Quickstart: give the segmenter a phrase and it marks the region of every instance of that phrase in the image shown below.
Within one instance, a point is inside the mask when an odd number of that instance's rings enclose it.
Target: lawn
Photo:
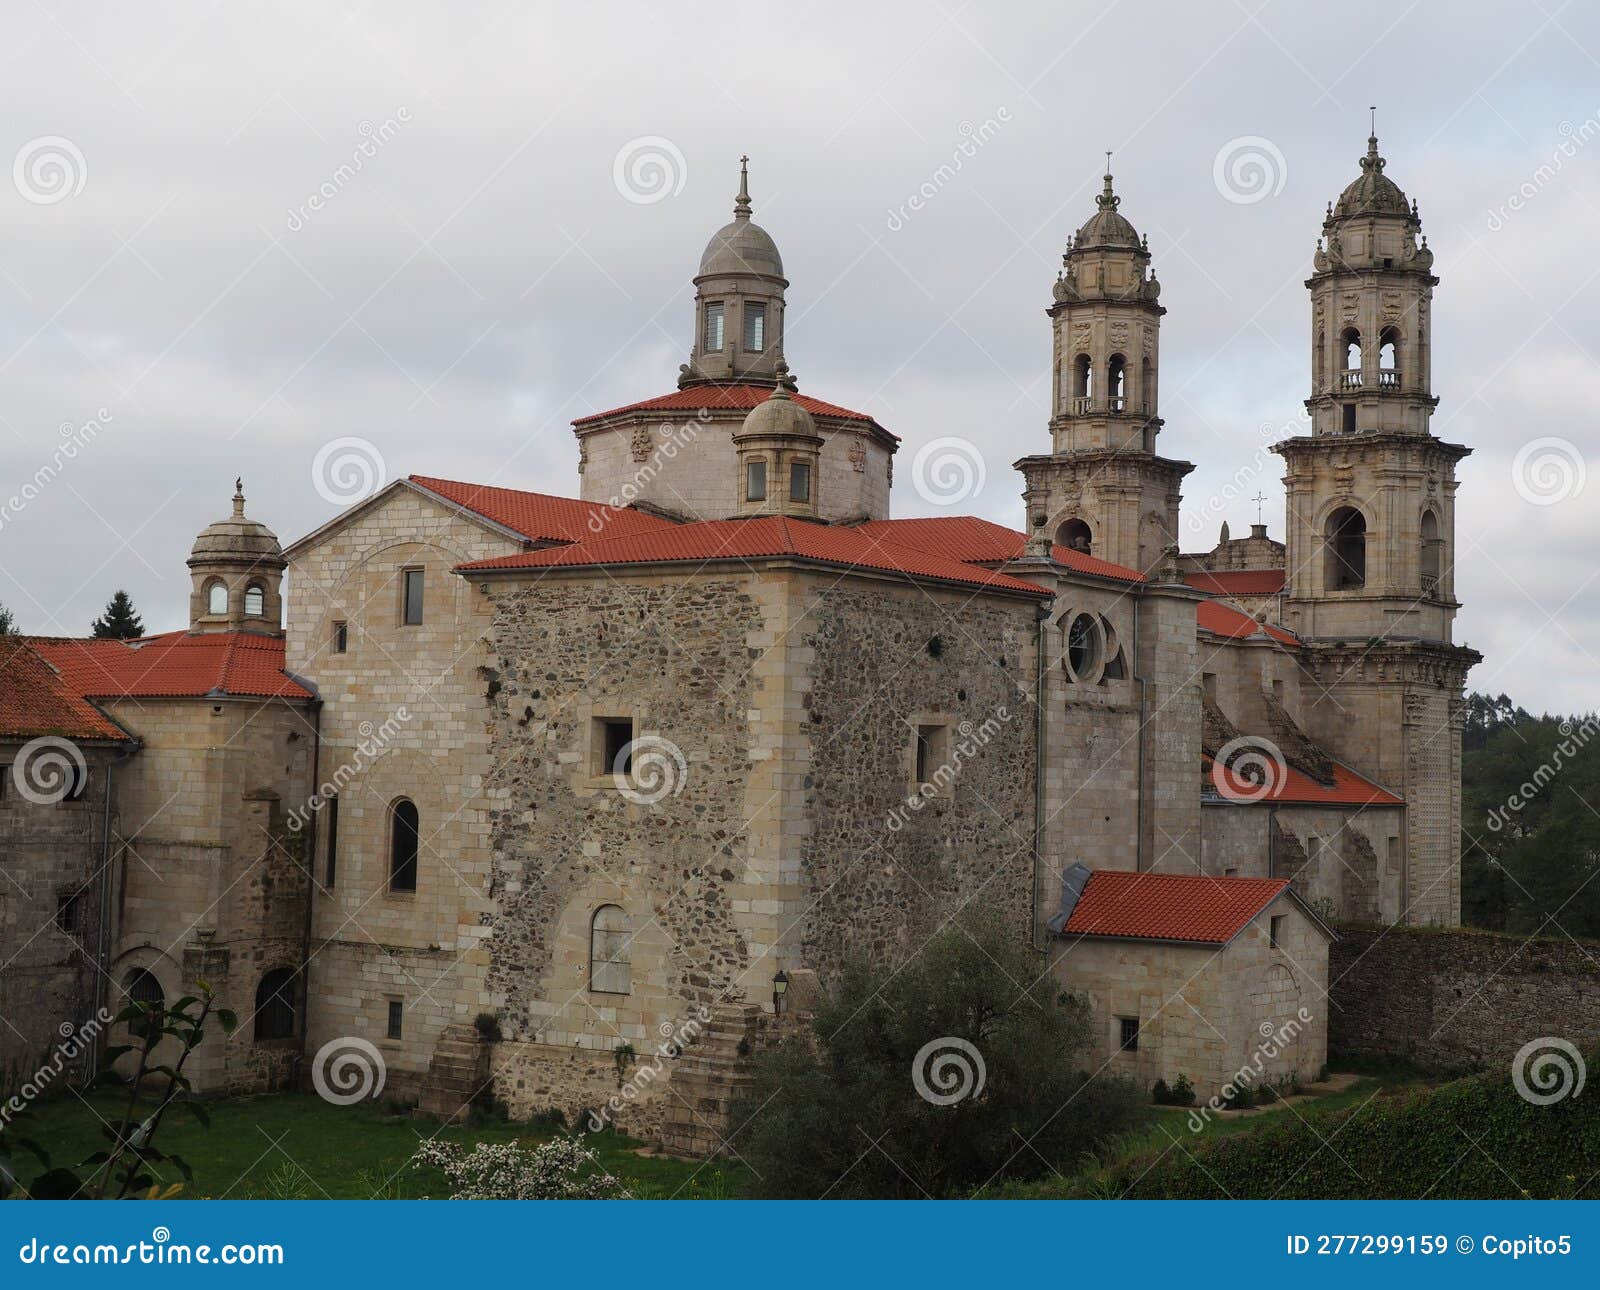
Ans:
[[[532,1144],[553,1136],[548,1127],[494,1121],[442,1129],[436,1121],[412,1119],[371,1103],[337,1108],[310,1094],[283,1094],[209,1102],[211,1124],[208,1130],[187,1114],[175,1111],[163,1125],[156,1145],[185,1159],[195,1175],[179,1195],[192,1198],[345,1199],[442,1197],[449,1192],[439,1172],[405,1167],[420,1141],[433,1136],[457,1143],[521,1141]],[[608,1132],[584,1138],[602,1167],[623,1180],[634,1195],[644,1198],[717,1198],[740,1194],[746,1178],[743,1168],[639,1153],[645,1144]],[[121,1113],[123,1099],[103,1092],[90,1097],[64,1096],[35,1106],[17,1128],[48,1151],[53,1165],[73,1166],[104,1146],[100,1120]],[[182,1181],[175,1168],[162,1172],[163,1181]]]

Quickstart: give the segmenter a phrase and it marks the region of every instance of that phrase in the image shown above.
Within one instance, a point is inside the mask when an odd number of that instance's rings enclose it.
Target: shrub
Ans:
[[[1152,1102],[1157,1105],[1173,1105],[1171,1091],[1163,1078],[1158,1078],[1152,1086],[1151,1093]]]
[[[457,1144],[432,1140],[423,1142],[409,1163],[415,1168],[440,1168],[452,1189],[449,1199],[530,1200],[553,1199],[609,1199],[625,1194],[620,1180],[596,1167],[595,1156],[570,1137],[558,1137],[531,1149],[516,1143],[476,1143],[469,1152]]]
[[[1256,1104],[1256,1094],[1248,1084],[1238,1081],[1228,1086],[1221,1100],[1224,1109],[1231,1110],[1249,1109]]]
[[[736,1153],[750,1164],[762,1194],[779,1197],[961,1195],[998,1177],[1026,1177],[1071,1164],[1100,1141],[1148,1119],[1146,1093],[1127,1080],[1075,1072],[1073,1059],[1087,1049],[1091,1023],[1085,1001],[1059,990],[1038,956],[993,919],[980,919],[938,935],[911,961],[891,970],[856,961],[844,966],[838,988],[813,1013],[810,1042],[793,1040],[756,1058],[754,1087],[732,1116]]]
[[[1196,1093],[1193,1085],[1186,1074],[1180,1072],[1171,1090],[1172,1104],[1179,1106],[1194,1106],[1196,1102]]]

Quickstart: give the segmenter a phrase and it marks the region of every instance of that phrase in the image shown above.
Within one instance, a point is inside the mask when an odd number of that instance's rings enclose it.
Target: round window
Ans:
[[[1072,673],[1078,680],[1090,680],[1101,658],[1103,647],[1101,631],[1098,621],[1090,614],[1080,613],[1070,623],[1067,634],[1067,662]]]

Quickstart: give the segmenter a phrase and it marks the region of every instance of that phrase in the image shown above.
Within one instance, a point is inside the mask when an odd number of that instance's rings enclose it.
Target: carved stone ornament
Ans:
[[[648,460],[653,446],[653,439],[650,429],[646,426],[641,425],[634,430],[631,441],[631,452],[632,460],[636,463],[642,463]]]

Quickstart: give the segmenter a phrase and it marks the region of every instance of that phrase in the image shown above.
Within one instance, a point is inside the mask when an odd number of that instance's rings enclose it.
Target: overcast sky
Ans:
[[[809,6],[239,5],[57,5],[46,0],[9,9],[0,81],[0,267],[0,598],[27,632],[81,635],[115,588],[128,588],[152,632],[185,625],[191,538],[227,510],[235,474],[244,475],[250,511],[290,542],[338,510],[313,476],[319,450],[344,437],[373,444],[387,478],[417,472],[569,494],[577,491],[572,417],[670,390],[691,343],[692,277],[705,238],[729,217],[740,152],[749,152],[756,217],[778,240],[790,281],[787,355],[804,391],[870,413],[904,438],[893,501],[897,515],[948,513],[913,488],[918,446],[952,435],[979,445],[985,482],[960,508],[1021,526],[1019,455],[1046,450],[1050,289],[1067,235],[1089,215],[1109,148],[1125,213],[1148,238],[1163,289],[1161,451],[1199,464],[1186,485],[1183,548],[1210,547],[1223,518],[1242,534],[1261,490],[1272,536],[1284,532],[1280,461],[1258,448],[1298,428],[1309,380],[1309,267],[1325,203],[1355,177],[1373,102],[1389,176],[1418,201],[1438,272],[1434,343],[1435,433],[1476,450],[1460,467],[1457,636],[1487,655],[1468,684],[1561,711],[1596,707],[1600,479],[1584,479],[1599,401],[1600,13],[1585,4],[1225,4]],[[46,465],[54,476],[19,507],[4,501]]]

